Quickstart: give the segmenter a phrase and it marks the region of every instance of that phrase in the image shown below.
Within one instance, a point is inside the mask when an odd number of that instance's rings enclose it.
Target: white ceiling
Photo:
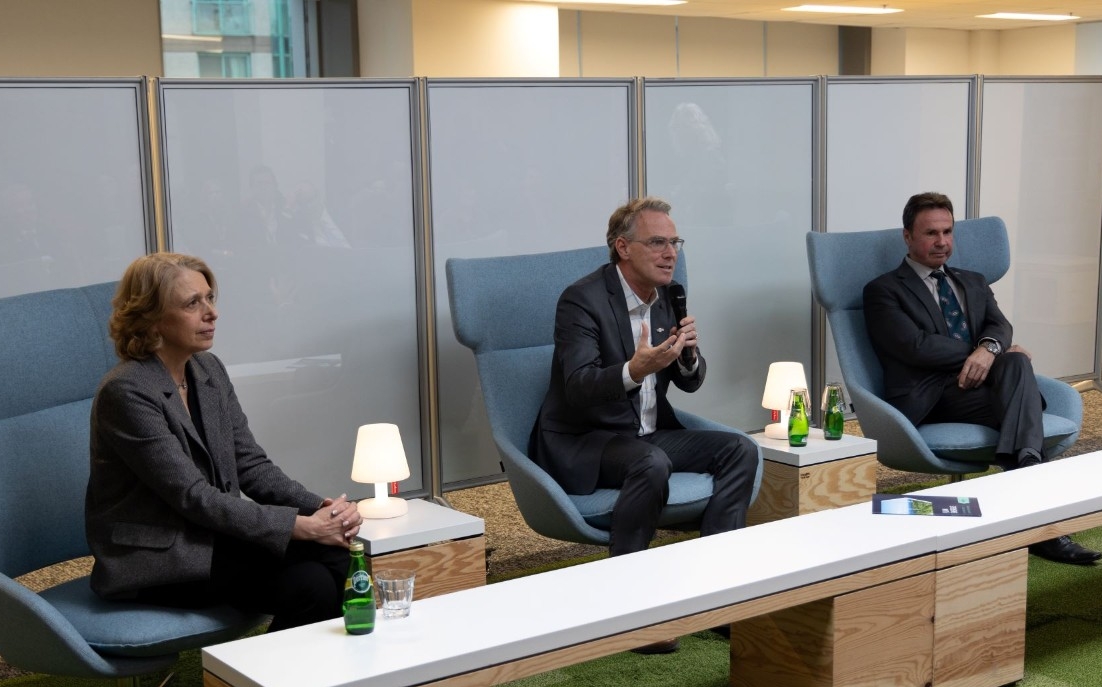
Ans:
[[[560,8],[593,11],[659,14],[689,17],[716,17],[752,21],[777,22],[781,21],[854,26],[909,28],[982,29],[1005,29],[1060,25],[1066,22],[978,19],[976,15],[1003,12],[1058,14],[1073,14],[1080,17],[1076,23],[1102,21],[1102,1],[1090,0],[973,0],[958,1],[942,0],[722,0],[690,0],[685,4],[666,7],[649,7],[625,5],[574,4],[552,0],[541,1],[554,1]],[[899,13],[883,15],[854,15],[818,14],[783,11],[783,8],[804,4],[879,6],[886,3],[888,7],[905,10]]]

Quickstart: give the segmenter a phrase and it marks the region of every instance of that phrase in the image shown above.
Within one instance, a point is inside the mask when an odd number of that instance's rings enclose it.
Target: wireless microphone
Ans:
[[[678,283],[671,283],[668,289],[669,294],[671,298],[673,310],[678,327],[680,328],[680,322],[688,315],[687,308],[687,301],[686,292],[684,286]],[[691,368],[694,362],[695,357],[692,349],[686,345],[681,352],[679,358],[682,365],[687,368]]]

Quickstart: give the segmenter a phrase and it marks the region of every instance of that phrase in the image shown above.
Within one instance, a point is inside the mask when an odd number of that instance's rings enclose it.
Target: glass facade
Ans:
[[[304,29],[304,0],[160,0],[164,70],[165,77],[202,78],[277,78],[306,77],[306,33]]]

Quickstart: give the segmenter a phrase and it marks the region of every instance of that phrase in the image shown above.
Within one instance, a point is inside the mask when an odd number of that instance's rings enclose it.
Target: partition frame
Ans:
[[[976,152],[974,190],[969,208],[970,216],[978,216],[981,201],[980,192],[980,182],[982,178],[982,131],[984,100],[984,88],[987,83],[1041,83],[1045,84],[1064,83],[1093,84],[1102,85],[1102,76],[992,76],[976,75],[977,84],[975,101],[973,106],[974,116],[975,136],[972,149]],[[1099,296],[1096,303],[1094,352],[1093,359],[1094,368],[1091,372],[1075,374],[1060,378],[1081,392],[1092,389],[1102,391],[1102,243],[1096,260],[1099,266],[1097,289]],[[1102,214],[1099,218],[1099,231],[1102,235]]]
[[[424,268],[428,262],[425,251],[432,247],[425,243],[426,229],[425,207],[427,171],[424,167],[425,156],[422,121],[423,115],[423,88],[419,79],[346,78],[322,79],[213,79],[163,78],[158,80],[156,95],[158,108],[156,125],[158,150],[160,154],[161,194],[164,211],[165,250],[172,250],[172,219],[166,137],[165,94],[169,89],[265,90],[347,88],[353,89],[400,88],[408,91],[411,180],[411,200],[414,299],[416,307],[415,322],[417,343],[418,377],[417,383],[419,422],[420,455],[416,464],[420,468],[421,487],[399,493],[404,498],[436,497],[440,492],[434,477],[440,456],[433,454],[434,446],[425,440],[432,435],[429,399],[436,385],[429,375],[434,345],[428,338],[427,311],[431,291],[426,291],[426,284],[431,284],[431,271]]]
[[[612,86],[626,88],[626,158],[625,162],[629,196],[637,195],[640,187],[639,174],[640,136],[638,106],[639,78],[508,78],[430,78],[424,80],[424,123],[425,177],[422,185],[425,190],[425,232],[426,254],[432,256],[431,265],[435,266],[439,258],[436,249],[436,223],[433,219],[434,194],[431,181],[433,145],[431,140],[432,112],[430,93],[434,88],[444,88],[573,87],[596,88]],[[443,401],[440,391],[440,380],[438,375],[433,377],[434,390],[432,396],[435,405],[431,444],[437,448],[435,473],[439,478],[437,499],[445,502],[443,492],[501,482],[506,479],[504,471],[464,479],[447,481],[443,472]],[[439,338],[448,334],[439,327],[440,304],[434,304],[431,311],[436,314],[431,325],[433,335],[431,369],[439,371],[441,366]],[[439,287],[434,276],[428,275],[426,283],[434,289],[428,292],[427,300],[434,300]],[[600,236],[593,234],[594,244],[600,240]]]
[[[156,250],[157,244],[155,216],[155,173],[152,161],[151,130],[151,115],[149,105],[150,84],[148,76],[133,77],[0,77],[0,88],[21,88],[56,87],[90,89],[108,87],[132,89],[134,95],[135,106],[138,159],[145,246],[147,253]]]

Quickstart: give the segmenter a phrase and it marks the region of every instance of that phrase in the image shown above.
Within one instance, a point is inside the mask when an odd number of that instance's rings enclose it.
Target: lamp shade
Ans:
[[[762,400],[762,408],[777,410],[787,409],[787,405],[790,399],[790,391],[794,388],[808,388],[802,363],[796,362],[775,362],[770,364]]]
[[[358,429],[351,480],[361,483],[383,483],[399,481],[409,478],[410,474],[398,426],[394,424],[381,423],[364,425]]]
[[[764,429],[765,436],[774,439],[787,439],[789,412],[790,393],[793,388],[801,388],[806,389],[807,383],[802,363],[796,362],[775,362],[770,364],[762,400],[762,406],[767,409],[778,411],[780,421],[767,425]]]

